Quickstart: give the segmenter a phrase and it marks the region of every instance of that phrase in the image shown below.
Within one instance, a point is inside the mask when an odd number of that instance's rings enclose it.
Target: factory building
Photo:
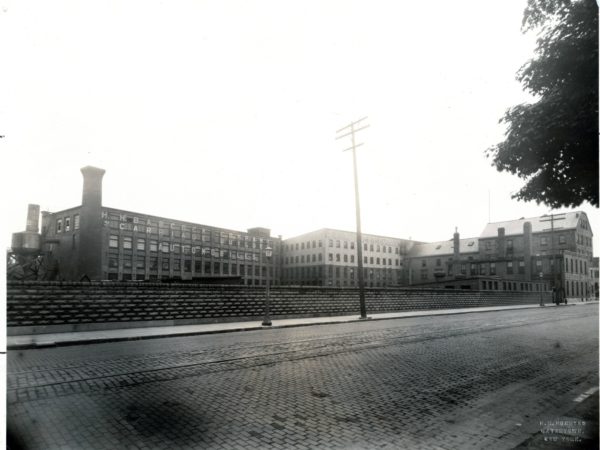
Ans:
[[[82,205],[57,212],[42,211],[41,233],[39,229],[39,206],[29,204],[26,231],[13,234],[12,253],[18,264],[9,266],[9,275],[16,273],[13,267],[21,268],[22,277],[68,280],[135,280],[212,282],[257,285],[269,284],[358,287],[358,259],[355,232],[325,228],[282,241],[281,237],[272,237],[268,228],[251,228],[244,232],[160,217],[108,207],[102,205],[102,180],[105,170],[89,166],[81,169],[83,177]],[[402,286],[535,292],[553,290],[563,298],[582,299],[598,296],[598,263],[593,261],[592,232],[586,213],[579,211],[487,224],[479,237],[461,238],[457,230],[450,240],[428,243],[392,237],[363,234],[363,273],[366,287],[383,287]]]
[[[594,295],[594,282],[589,270],[592,265],[593,250],[592,243],[593,234],[586,213],[578,211],[488,224],[478,238],[460,239],[457,231],[450,241],[414,245],[408,261],[410,285],[434,285],[440,287],[491,290],[540,291],[553,289],[564,297],[576,299],[589,298]]]
[[[354,232],[325,228],[283,241],[282,285],[306,285],[348,287],[358,287],[356,236]],[[407,280],[403,260],[416,241],[367,234],[363,234],[363,269],[365,285],[371,287],[383,287],[405,285]]]
[[[57,212],[42,212],[41,234],[37,234],[37,225],[28,219],[28,232],[13,234],[13,251],[22,252],[25,241],[29,246],[36,239],[41,250],[55,265],[56,279],[73,280],[137,280],[237,282],[249,285],[265,285],[267,280],[276,285],[280,279],[281,237],[271,237],[268,228],[251,228],[245,232],[192,223],[102,206],[102,180],[105,170],[87,166],[81,169],[83,176],[83,189],[82,202],[80,206]],[[36,215],[34,210],[29,212],[32,217]]]

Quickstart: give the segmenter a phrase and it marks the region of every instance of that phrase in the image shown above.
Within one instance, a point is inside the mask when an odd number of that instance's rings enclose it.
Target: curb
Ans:
[[[65,341],[44,341],[19,344],[7,345],[7,350],[21,350],[80,345],[142,340],[177,337],[186,337],[198,335],[223,334],[228,333],[263,330],[268,329],[278,329],[341,324],[359,322],[365,322],[365,319],[355,318],[349,318],[348,320],[338,321],[331,321],[311,323],[302,323],[278,325],[266,326],[253,326],[216,330],[203,330],[166,334],[156,334],[140,336],[112,337],[103,337]],[[539,304],[532,304],[530,305],[521,305],[521,307],[512,307],[500,309],[445,312],[421,314],[417,310],[415,315],[411,315],[395,317],[368,317],[366,321],[376,321],[406,319],[422,317],[431,317],[503,311],[511,311],[523,309],[529,309],[540,308]],[[599,303],[597,302],[588,302],[584,303],[569,303],[561,306],[584,306]],[[556,306],[550,303],[546,306]],[[425,310],[430,313],[433,310]]]

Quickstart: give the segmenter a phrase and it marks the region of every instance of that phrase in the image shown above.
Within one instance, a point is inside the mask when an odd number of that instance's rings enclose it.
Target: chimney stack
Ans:
[[[460,236],[456,227],[453,237],[453,258],[455,265],[456,263],[457,265],[460,260]]]
[[[506,257],[506,245],[505,232],[505,228],[501,227],[499,228],[498,229],[498,255],[501,259]]]
[[[39,224],[40,206],[33,204],[29,204],[28,209],[26,225],[26,230],[24,230],[28,232],[39,233]]]
[[[80,169],[83,176],[83,184],[82,201],[80,219],[80,236],[78,278],[85,276],[91,280],[102,280],[102,179],[106,170],[90,166],[87,166]]]

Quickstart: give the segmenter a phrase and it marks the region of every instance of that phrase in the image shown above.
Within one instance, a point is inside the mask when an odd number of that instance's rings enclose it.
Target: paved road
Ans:
[[[540,431],[540,423],[551,423],[574,407],[576,398],[590,394],[598,384],[598,306],[560,307],[306,327],[29,350],[8,352],[8,431],[11,442],[29,449],[106,449],[201,448],[220,449],[253,448],[401,448],[414,449],[513,448]]]

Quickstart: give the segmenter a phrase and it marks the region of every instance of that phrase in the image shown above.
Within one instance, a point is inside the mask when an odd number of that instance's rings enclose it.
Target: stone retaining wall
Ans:
[[[133,282],[8,282],[7,287],[7,315],[8,335],[50,332],[105,329],[250,320],[261,318],[264,310],[265,288],[256,286],[173,284]],[[531,304],[539,303],[540,293],[396,288],[366,288],[367,313],[378,313],[417,310]],[[304,287],[278,287],[271,287],[271,315],[276,318],[331,316],[357,314],[359,310],[358,289],[354,288]],[[550,301],[547,292],[545,301]]]

